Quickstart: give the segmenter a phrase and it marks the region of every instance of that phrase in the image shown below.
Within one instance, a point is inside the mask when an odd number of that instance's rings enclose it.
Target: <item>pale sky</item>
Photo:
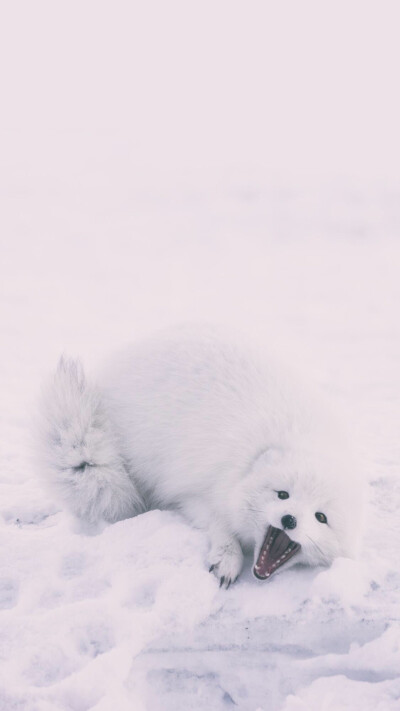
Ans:
[[[0,28],[0,62],[2,79],[0,127],[25,132],[66,129],[117,132],[139,161],[157,165],[225,165],[231,162],[261,165],[268,171],[286,174],[303,172],[369,175],[382,179],[398,180],[400,159],[399,43],[400,5],[396,0],[363,1],[255,0],[139,0],[48,2],[8,1]]]

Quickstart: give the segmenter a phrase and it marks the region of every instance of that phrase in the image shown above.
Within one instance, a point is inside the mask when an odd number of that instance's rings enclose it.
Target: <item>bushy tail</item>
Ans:
[[[78,517],[92,523],[103,520],[114,521],[134,515],[144,509],[142,500],[132,479],[129,475],[119,452],[117,439],[98,390],[87,382],[80,362],[62,358],[54,376],[44,393],[39,424],[39,436],[38,461],[40,472],[61,501]]]

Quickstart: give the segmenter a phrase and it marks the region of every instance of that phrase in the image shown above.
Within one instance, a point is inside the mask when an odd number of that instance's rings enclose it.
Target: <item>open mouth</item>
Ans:
[[[301,545],[291,540],[287,534],[281,529],[269,526],[266,536],[253,570],[255,577],[262,580],[266,579],[280,567],[301,550]]]

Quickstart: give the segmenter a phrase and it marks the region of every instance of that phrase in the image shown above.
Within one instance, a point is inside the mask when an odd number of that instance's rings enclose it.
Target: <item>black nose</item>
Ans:
[[[290,515],[286,515],[282,517],[281,522],[282,525],[284,529],[293,529],[296,527],[297,523],[296,519],[294,516]]]

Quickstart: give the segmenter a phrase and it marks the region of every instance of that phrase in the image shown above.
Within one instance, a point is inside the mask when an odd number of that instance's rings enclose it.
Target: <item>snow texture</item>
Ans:
[[[0,393],[0,711],[227,711],[397,711],[400,707],[400,484],[400,321],[400,211],[398,126],[400,122],[396,85],[399,47],[395,4],[338,3],[323,15],[321,3],[285,3],[281,11],[268,3],[201,3],[202,13],[177,2],[141,4],[148,8],[129,16],[128,4],[116,2],[111,15],[104,4],[70,5],[63,16],[54,3],[9,7],[0,48],[8,54],[1,132],[0,209]],[[50,498],[33,472],[30,429],[41,382],[53,371],[61,353],[82,357],[87,373],[94,373],[111,351],[165,326],[190,320],[226,324],[279,350],[322,389],[348,423],[371,493],[362,555],[356,563],[340,557],[330,569],[291,569],[263,584],[252,577],[248,559],[241,579],[226,592],[206,569],[207,539],[173,511],[153,511],[92,531],[81,530]]]

